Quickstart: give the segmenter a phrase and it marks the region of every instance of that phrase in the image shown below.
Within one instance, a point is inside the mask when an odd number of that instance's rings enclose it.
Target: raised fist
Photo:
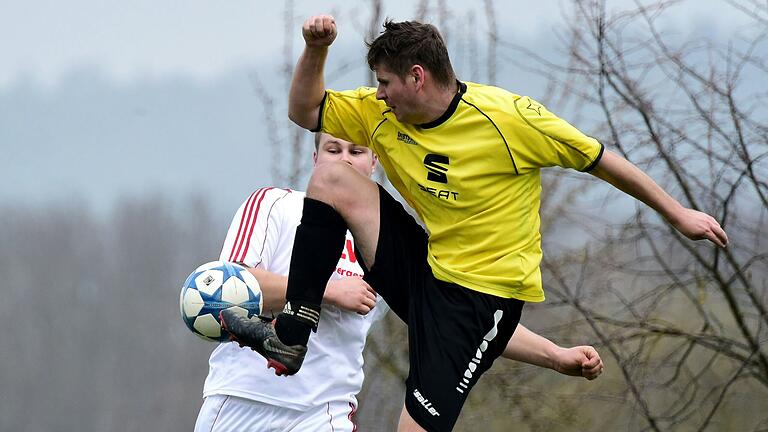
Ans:
[[[324,47],[330,46],[336,38],[337,30],[334,17],[326,14],[309,17],[304,23],[302,29],[302,34],[305,40],[307,46]]]

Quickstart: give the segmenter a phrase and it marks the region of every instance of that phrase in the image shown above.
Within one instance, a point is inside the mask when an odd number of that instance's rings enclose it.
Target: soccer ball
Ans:
[[[181,316],[188,328],[196,335],[206,340],[211,341],[223,342],[229,340],[228,334],[222,331],[219,316],[220,310],[231,309],[249,318],[262,312],[263,301],[260,287],[255,277],[242,266],[229,262],[215,261],[203,265],[194,270],[187,278],[183,285],[180,295],[180,308]]]

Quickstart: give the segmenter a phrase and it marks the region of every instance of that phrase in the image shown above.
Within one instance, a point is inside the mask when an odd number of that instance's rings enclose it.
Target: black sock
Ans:
[[[297,228],[290,265],[286,297],[288,304],[285,311],[278,316],[275,325],[276,332],[281,341],[287,345],[306,344],[312,329],[316,328],[315,314],[309,311],[319,312],[326,285],[338,262],[344,245],[347,226],[343,218],[329,204],[310,198],[305,198],[301,223]]]
[[[287,303],[282,313],[279,314],[275,322],[275,331],[281,341],[288,345],[307,345],[311,330],[316,330],[321,310],[320,305],[310,305],[305,303],[293,301]]]

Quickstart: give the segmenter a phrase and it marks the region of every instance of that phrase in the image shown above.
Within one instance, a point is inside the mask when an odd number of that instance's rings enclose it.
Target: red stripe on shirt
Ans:
[[[252,211],[258,195],[265,189],[262,188],[252,193],[247,201],[242,214],[240,223],[234,244],[231,251],[229,259],[230,262],[234,261],[237,254],[239,254],[243,244],[245,234],[250,223],[252,215]]]
[[[245,246],[242,251],[242,253],[240,256],[240,249],[236,255],[236,259],[239,255],[239,259],[235,262],[244,262],[250,243],[253,232],[255,228],[261,204],[267,192],[274,188],[270,187],[264,189],[257,201],[255,211],[255,215],[251,221],[249,221],[249,227],[248,225],[247,235],[245,235]]]

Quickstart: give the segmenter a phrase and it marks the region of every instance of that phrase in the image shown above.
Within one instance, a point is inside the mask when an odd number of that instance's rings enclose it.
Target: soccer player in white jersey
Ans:
[[[210,370],[204,386],[204,402],[197,420],[195,431],[352,431],[356,429],[352,419],[357,405],[356,395],[361,389],[363,381],[363,350],[369,329],[388,309],[362,277],[363,272],[355,255],[353,239],[348,232],[336,269],[328,283],[317,333],[309,342],[310,348],[301,371],[289,379],[276,376],[263,366],[264,358],[249,349],[240,348],[236,343],[221,343],[210,356]],[[304,192],[276,188],[262,188],[251,194],[235,214],[219,259],[244,264],[256,276],[263,291],[265,310],[279,312],[283,308],[290,262],[296,229],[300,221],[304,199]],[[508,344],[504,357],[554,369],[565,374],[594,379],[602,372],[603,364],[594,348],[586,346],[562,348],[520,326]],[[371,150],[324,134],[316,134],[315,165],[343,160],[364,176],[371,176],[377,161]]]

